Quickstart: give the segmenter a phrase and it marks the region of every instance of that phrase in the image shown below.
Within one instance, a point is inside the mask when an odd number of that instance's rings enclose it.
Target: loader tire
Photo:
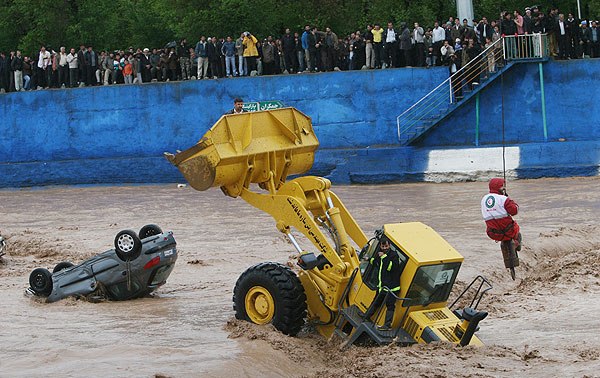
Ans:
[[[237,319],[246,320],[256,324],[265,324],[272,323],[276,329],[287,335],[294,336],[299,332],[304,324],[307,311],[306,297],[304,289],[297,275],[288,267],[278,263],[268,262],[255,265],[247,269],[238,279],[235,286],[233,298],[235,315]]]

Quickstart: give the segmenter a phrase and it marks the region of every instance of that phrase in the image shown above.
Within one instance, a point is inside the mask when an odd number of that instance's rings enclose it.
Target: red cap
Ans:
[[[490,193],[494,193],[501,194],[500,189],[501,188],[505,185],[505,183],[504,179],[500,178],[492,178],[489,183],[489,187]]]

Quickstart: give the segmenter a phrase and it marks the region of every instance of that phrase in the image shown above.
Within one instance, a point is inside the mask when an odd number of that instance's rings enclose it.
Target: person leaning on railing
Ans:
[[[461,59],[455,54],[451,54],[450,57],[449,67],[450,83],[454,97],[454,101],[458,101],[463,98],[462,89],[463,84],[462,83],[462,74],[459,73],[455,75],[461,68]]]

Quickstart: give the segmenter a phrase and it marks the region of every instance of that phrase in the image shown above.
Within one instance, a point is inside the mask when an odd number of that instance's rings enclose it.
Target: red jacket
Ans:
[[[518,213],[518,204],[503,193],[501,189],[504,185],[504,180],[499,178],[494,178],[489,182],[490,193],[483,197],[481,203],[482,214],[487,226],[486,232],[491,239],[499,241],[515,239],[519,233],[520,229],[518,224],[511,218]]]

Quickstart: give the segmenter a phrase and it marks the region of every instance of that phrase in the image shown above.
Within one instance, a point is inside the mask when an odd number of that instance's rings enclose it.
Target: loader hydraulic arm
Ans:
[[[311,124],[310,118],[293,108],[223,116],[194,147],[175,155],[167,154],[167,159],[181,171],[191,186],[198,190],[205,190],[211,187],[220,187],[225,194],[232,197],[240,197],[253,206],[271,215],[275,220],[277,229],[286,235],[301,255],[313,253],[303,250],[292,233],[292,228],[302,233],[315,247],[322,263],[317,266],[305,267],[305,273],[318,292],[324,305],[331,311],[336,311],[338,302],[354,269],[358,267],[359,260],[352,242],[361,247],[367,243],[367,238],[341,201],[330,189],[331,183],[328,179],[312,176],[299,177],[287,182],[287,176],[304,173],[312,167],[315,152],[319,144]],[[262,190],[253,190],[250,184],[257,184]]]

